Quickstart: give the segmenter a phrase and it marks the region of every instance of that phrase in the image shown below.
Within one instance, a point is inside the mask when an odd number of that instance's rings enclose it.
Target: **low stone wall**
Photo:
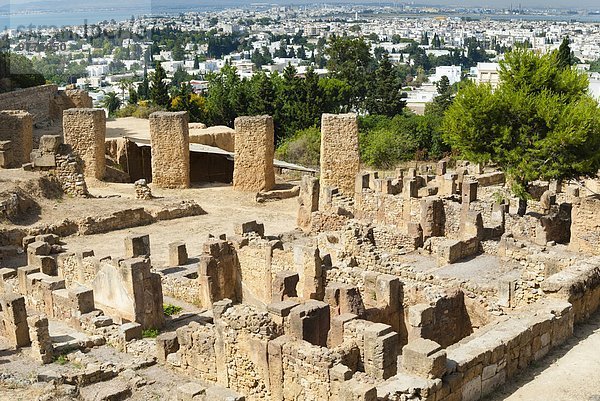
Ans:
[[[542,283],[541,287],[545,294],[551,297],[566,301],[572,304],[575,323],[579,323],[586,320],[592,314],[597,311],[600,306],[600,257],[594,257],[577,263],[549,277]]]
[[[598,217],[600,214],[600,195],[582,198],[579,203],[573,205],[572,215],[571,236],[571,241],[568,248],[576,252],[581,252],[593,255],[600,255],[600,220]]]
[[[104,233],[127,228],[131,228],[150,224],[160,221],[207,214],[199,205],[192,201],[184,201],[177,204],[166,206],[158,210],[151,210],[143,208],[133,209],[127,209],[113,213],[107,216],[93,216],[78,220],[66,219],[60,222],[24,229],[0,229],[0,246],[20,246],[24,237],[29,235],[54,234],[63,237],[76,234],[85,235]]]

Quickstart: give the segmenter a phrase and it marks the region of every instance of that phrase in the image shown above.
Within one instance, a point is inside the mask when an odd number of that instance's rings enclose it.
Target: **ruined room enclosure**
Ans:
[[[236,119],[235,154],[231,188],[189,188],[192,174],[187,115],[180,113],[157,113],[150,120],[152,185],[111,184],[96,180],[106,168],[105,147],[95,144],[103,135],[105,124],[97,110],[79,109],[64,112],[65,138],[42,137],[36,152],[32,152],[33,172],[9,170],[17,182],[22,174],[55,178],[63,191],[74,197],[64,202],[69,206],[91,202],[116,208],[90,216],[46,221],[47,201],[39,199],[43,224],[10,225],[0,231],[2,243],[0,337],[39,374],[39,381],[72,383],[83,394],[96,387],[108,392],[107,397],[148,396],[160,384],[173,399],[238,400],[479,400],[571,337],[574,324],[584,321],[599,308],[600,298],[599,228],[600,200],[577,185],[541,182],[532,183],[529,213],[518,217],[503,174],[490,167],[458,163],[450,170],[445,160],[430,168],[397,170],[389,177],[359,170],[357,121],[354,115],[323,115],[320,180],[305,174],[300,183],[297,199],[260,204],[255,194],[274,189],[273,120],[266,116]],[[58,359],[85,365],[83,371],[56,368]],[[98,363],[109,344],[119,364]],[[166,377],[179,377],[168,383],[143,378],[152,370]],[[138,204],[127,210],[116,204]],[[593,188],[597,181],[591,180],[583,188]],[[127,363],[139,373],[132,376]],[[64,212],[64,204],[51,205]],[[92,144],[78,149],[78,142]]]

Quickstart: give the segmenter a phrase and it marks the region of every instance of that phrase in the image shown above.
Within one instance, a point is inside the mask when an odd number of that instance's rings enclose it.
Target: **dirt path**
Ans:
[[[530,401],[600,401],[600,313],[596,313],[587,323],[576,327],[574,336],[564,345],[556,349],[515,380],[502,388],[494,394],[486,399],[486,401],[498,401],[502,400],[515,401],[525,400]]]

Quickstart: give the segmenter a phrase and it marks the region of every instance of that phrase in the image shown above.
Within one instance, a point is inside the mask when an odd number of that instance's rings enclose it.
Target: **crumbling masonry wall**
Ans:
[[[11,141],[10,149],[1,152],[5,163],[0,163],[8,167],[21,167],[22,164],[29,162],[30,155],[33,145],[33,122],[32,115],[25,111],[15,110],[5,110],[0,112],[0,141]]]
[[[329,114],[323,114],[322,118],[321,133],[320,163],[321,169],[321,192],[327,187],[337,187],[342,194],[349,196],[354,196],[355,178],[359,171],[360,167],[358,140],[358,124],[356,114],[350,114],[337,115]]]
[[[74,109],[65,110],[63,113],[63,124],[64,140],[83,161],[84,165],[84,176],[100,179],[104,177],[106,168],[105,157],[106,117],[105,113],[103,109]]]
[[[274,128],[272,116],[256,116],[254,117],[238,117],[235,121],[236,138],[235,139],[235,151],[233,181],[233,186],[234,190],[253,192],[267,191],[273,188],[275,184],[275,178],[273,165],[274,149]]]
[[[156,112],[150,115],[150,125],[152,164],[152,181],[155,186],[165,188],[188,188],[190,185],[190,169],[189,134],[189,116],[187,112]]]
[[[569,249],[576,252],[581,252],[594,255],[600,255],[600,217],[600,196],[596,195],[583,198],[581,198],[580,203],[573,205],[572,214],[571,237]]]

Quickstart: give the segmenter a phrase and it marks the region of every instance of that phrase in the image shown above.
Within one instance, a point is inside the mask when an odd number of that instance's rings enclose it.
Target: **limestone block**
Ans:
[[[38,150],[33,150],[30,156],[30,160],[33,166],[37,168],[51,168],[56,167],[56,158],[54,153],[43,153]]]
[[[40,139],[39,146],[39,150],[43,153],[53,153],[57,152],[58,148],[62,143],[62,137],[59,135],[43,135]]]
[[[337,187],[343,195],[354,196],[356,175],[360,172],[360,161],[358,145],[358,129],[357,116],[354,114],[343,114],[339,115],[327,114],[323,114],[321,126],[321,139],[320,160],[321,170],[321,190],[326,187]]]
[[[364,360],[365,372],[370,376],[380,379],[388,379],[397,373],[397,359],[399,351],[399,347],[398,334],[392,330],[391,326],[380,323],[375,323],[365,327],[364,338]]]
[[[179,344],[177,334],[176,332],[168,332],[159,335],[156,339],[157,355],[158,360],[162,362],[166,362],[167,356],[179,350]]]
[[[27,319],[27,312],[25,304],[25,298],[19,294],[9,293],[0,296],[0,325],[0,335],[6,338],[11,346],[18,347],[23,347],[29,345],[30,341]]]
[[[432,379],[442,377],[446,371],[446,352],[442,349],[440,345],[433,341],[426,339],[419,338],[411,341],[403,347],[402,356],[402,367],[406,372],[414,374],[421,377]]]
[[[264,223],[259,223],[255,220],[234,225],[234,233],[237,235],[242,235],[252,233],[257,233],[260,237],[264,237]]]
[[[424,240],[431,237],[439,237],[444,235],[445,220],[444,205],[442,200],[438,198],[429,198],[421,200],[421,219],[420,223],[423,233]]]
[[[177,387],[176,394],[176,401],[197,401],[206,394],[206,387],[197,383],[191,382]]]
[[[0,110],[0,141],[10,141],[10,157],[8,166],[11,167],[19,167],[23,164],[29,162],[29,157],[33,149],[33,118],[31,114],[25,111],[17,110]]]
[[[163,188],[189,188],[190,184],[190,162],[189,139],[189,116],[187,112],[155,112],[150,115],[151,152],[152,156],[152,181],[155,186]]]
[[[132,323],[125,323],[120,326],[120,331],[125,341],[130,341],[134,339],[142,339],[142,325],[138,323],[130,322]]]
[[[19,267],[17,270],[18,286],[20,294],[26,294],[28,289],[28,278],[27,280],[28,275],[33,274],[40,272],[40,268],[32,266],[27,266],[23,267]]]
[[[462,201],[464,205],[477,200],[477,194],[478,182],[469,180],[462,182]]]
[[[350,401],[377,401],[377,390],[374,384],[362,382],[356,379],[352,379],[346,382],[341,386],[340,397],[341,400]]]
[[[84,314],[89,313],[95,310],[94,294],[92,289],[84,286],[76,286],[68,289],[69,298],[73,307],[78,313],[79,316]]]
[[[27,322],[29,327],[29,333],[31,340],[31,345],[30,354],[33,359],[37,360],[43,364],[47,364],[53,362],[54,350],[48,327],[48,319],[44,316],[35,315],[27,318]]]
[[[285,300],[289,298],[294,298],[298,296],[297,292],[296,287],[299,281],[299,277],[298,273],[293,272],[289,271],[280,271],[276,273],[275,278],[272,285],[272,296],[273,302],[279,302]]]
[[[127,236],[124,241],[125,247],[125,256],[129,258],[133,258],[141,256],[150,256],[150,244],[149,235],[133,235],[131,236]]]
[[[320,301],[311,300],[292,309],[290,315],[290,335],[294,338],[307,341],[314,345],[326,346],[327,342],[327,338],[330,326],[330,314],[329,305]]]
[[[169,266],[178,266],[186,264],[188,260],[188,256],[185,242],[179,241],[177,242],[173,242],[168,245],[169,249]]]
[[[219,386],[214,386],[206,389],[206,393],[204,401],[245,401],[245,397],[238,394],[232,390],[228,388],[218,387]],[[237,138],[236,141],[237,144]]]
[[[349,322],[358,318],[358,316],[354,314],[349,313],[345,313],[334,317],[331,320],[331,325],[328,338],[328,347],[331,348],[341,344],[343,342],[344,332],[344,326]]]
[[[28,254],[39,255],[49,255],[51,250],[51,247],[49,243],[39,241],[35,241],[35,242],[30,243],[27,248]]]
[[[436,175],[441,176],[445,175],[447,171],[447,161],[443,160],[442,160],[438,162],[436,168]]]
[[[79,109],[69,109],[63,111],[63,126],[64,140],[82,160],[84,165],[84,176],[100,179],[104,177],[106,168],[105,155],[106,119],[105,111],[102,109],[81,108]]]
[[[273,164],[274,152],[274,128],[272,116],[255,116],[253,117],[237,117],[234,123],[236,132],[233,183],[234,190],[252,192],[258,192],[271,190],[275,184],[275,177]]]
[[[403,194],[405,198],[417,198],[419,189],[418,182],[415,178],[406,177],[405,179],[404,177],[403,188]]]
[[[0,281],[4,281],[13,278],[17,277],[17,273],[16,269],[3,267],[4,268],[0,268]]]
[[[48,243],[50,245],[58,245],[60,241],[60,237],[58,235],[52,234],[43,234],[35,236],[35,241],[39,241]]]
[[[57,276],[57,266],[56,261],[53,257],[49,256],[42,256],[28,253],[28,264],[33,267],[39,268],[42,273],[52,276]]]
[[[325,288],[325,296],[324,300],[328,303],[334,315],[347,313],[351,313],[360,316],[364,315],[365,311],[365,307],[359,290],[358,288],[346,284],[333,282]]]

